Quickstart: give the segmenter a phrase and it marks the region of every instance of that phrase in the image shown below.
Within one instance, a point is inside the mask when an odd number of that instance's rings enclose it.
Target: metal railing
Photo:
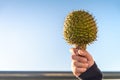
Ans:
[[[54,72],[50,71],[52,72],[41,71],[43,72],[39,71],[1,71],[0,74],[0,80],[78,80],[74,77],[76,76],[73,76],[72,72],[63,72],[57,71],[59,72],[55,71]],[[103,72],[103,79],[120,79],[120,72]]]

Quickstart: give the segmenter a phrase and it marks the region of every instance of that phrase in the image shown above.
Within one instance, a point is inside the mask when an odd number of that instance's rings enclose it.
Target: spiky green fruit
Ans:
[[[69,44],[74,45],[80,48],[85,49],[86,49],[86,45],[90,44],[94,41],[96,40],[97,36],[97,28],[96,21],[95,21],[93,16],[88,12],[83,10],[77,10],[79,11],[74,11],[70,13],[69,13],[64,22],[64,38]]]

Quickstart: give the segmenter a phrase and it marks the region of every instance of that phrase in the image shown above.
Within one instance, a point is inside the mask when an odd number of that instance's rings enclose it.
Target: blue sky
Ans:
[[[120,58],[119,59],[120,53],[120,49],[119,51],[120,45],[120,36],[119,38],[120,30],[120,21],[120,5],[119,7],[120,1],[118,0],[65,0],[14,0],[0,0],[0,71],[71,71],[71,55],[69,51],[69,50],[72,46],[68,45],[64,39],[63,38],[63,26],[64,20],[68,13],[74,10],[78,10],[83,9],[88,11],[95,16],[96,21],[98,26],[98,37],[96,42],[95,42],[86,48],[91,54],[102,71],[120,71],[120,62],[119,64]]]

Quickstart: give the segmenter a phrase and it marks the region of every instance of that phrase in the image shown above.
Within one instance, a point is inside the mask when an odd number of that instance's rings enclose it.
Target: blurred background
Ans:
[[[80,9],[88,11],[95,17],[98,27],[98,36],[97,41],[96,41],[92,44],[88,46],[87,47],[88,52],[93,56],[100,69],[103,71],[120,71],[120,49],[119,51],[120,45],[120,14],[120,0],[0,0],[0,71],[71,71],[71,54],[68,50],[73,47],[69,45],[68,45],[64,39],[63,36],[63,26],[64,20],[68,13],[74,10],[80,10]]]

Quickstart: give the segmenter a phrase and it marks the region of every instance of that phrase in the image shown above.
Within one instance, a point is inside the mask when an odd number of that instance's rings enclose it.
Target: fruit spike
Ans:
[[[97,28],[96,21],[95,21],[93,16],[86,11],[82,10],[76,10],[78,11],[74,11],[70,13],[69,13],[64,22],[64,38],[67,42],[68,43],[72,45],[74,45],[78,48],[82,49],[86,49],[86,46],[90,44],[94,41],[96,40],[97,36]]]

